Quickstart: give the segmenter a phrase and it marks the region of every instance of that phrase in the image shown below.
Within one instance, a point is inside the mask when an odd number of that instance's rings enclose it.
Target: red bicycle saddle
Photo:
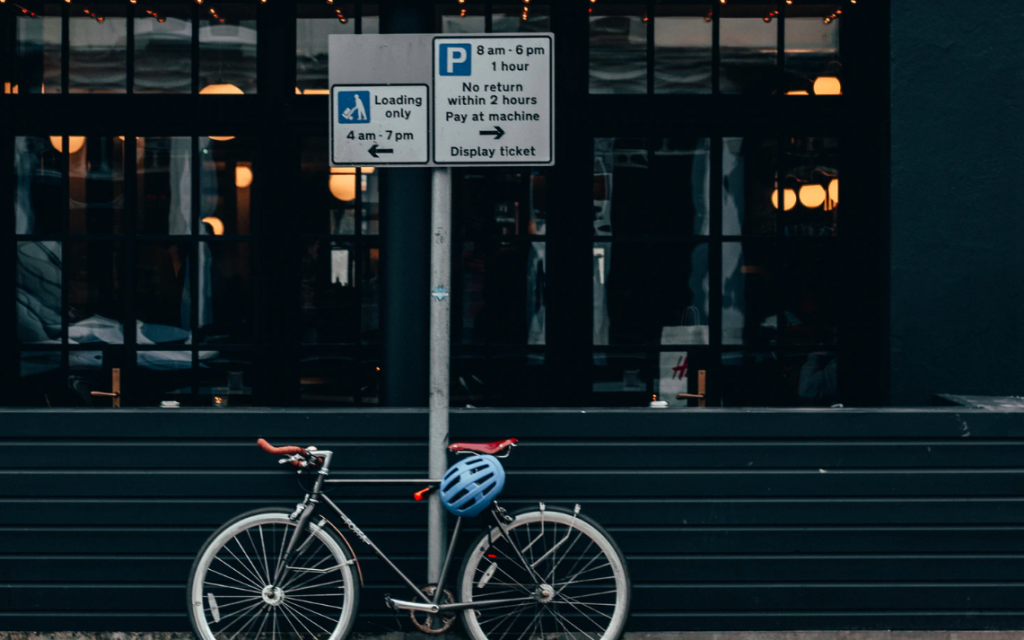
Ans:
[[[483,454],[492,455],[499,453],[505,449],[516,444],[518,440],[514,438],[487,443],[471,443],[459,442],[450,444],[448,448],[452,452],[469,451]]]

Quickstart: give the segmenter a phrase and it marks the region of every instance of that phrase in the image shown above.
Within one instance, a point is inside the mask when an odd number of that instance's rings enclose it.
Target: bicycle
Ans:
[[[629,612],[631,587],[624,556],[607,532],[576,505],[572,510],[540,504],[509,514],[495,500],[504,483],[504,472],[495,455],[507,458],[517,441],[512,439],[490,443],[453,443],[448,450],[471,456],[451,466],[440,481],[426,481],[429,487],[413,495],[419,500],[429,491],[438,490],[447,509],[458,516],[436,584],[417,584],[407,577],[323,491],[324,485],[372,481],[330,480],[331,452],[311,447],[274,447],[261,438],[257,444],[269,453],[284,456],[279,462],[297,467],[300,474],[315,474],[315,484],[293,511],[282,508],[262,508],[235,517],[212,534],[196,557],[189,580],[188,609],[195,636],[201,640],[258,640],[282,637],[343,640],[351,631],[356,618],[362,576],[354,550],[339,528],[317,510],[324,504],[410,589],[412,597],[404,600],[385,595],[386,606],[396,612],[407,612],[418,630],[432,635],[447,631],[459,615],[471,640],[550,638],[554,636],[584,640],[619,640]],[[463,521],[485,511],[493,518],[468,549],[460,568],[455,593],[445,586]]]

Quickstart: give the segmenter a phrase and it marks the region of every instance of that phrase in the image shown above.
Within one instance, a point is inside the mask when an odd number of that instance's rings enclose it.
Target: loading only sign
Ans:
[[[406,84],[402,85],[333,85],[331,104],[332,160],[335,165],[350,164],[364,166],[375,166],[425,164],[429,162],[429,92],[426,84]]]
[[[433,41],[434,83],[434,163],[441,165],[554,165],[553,142],[553,36],[546,34],[533,36],[465,36],[435,37]]]

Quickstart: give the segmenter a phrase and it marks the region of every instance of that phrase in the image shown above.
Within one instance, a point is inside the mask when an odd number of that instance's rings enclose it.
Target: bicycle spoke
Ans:
[[[578,572],[572,576],[567,581],[551,583],[555,586],[572,583],[577,583],[591,582],[597,580],[610,579],[605,577],[599,578],[590,578],[582,580],[575,580],[575,577],[589,572],[598,570],[602,568],[611,566],[611,562],[605,562],[607,563],[582,571]],[[614,579],[614,574],[611,574],[611,578]]]
[[[233,587],[228,585],[224,585],[217,583],[208,582],[204,582],[204,584],[214,586],[230,589],[248,592],[251,593],[260,593],[262,590],[246,589],[242,589],[237,587]]]
[[[605,613],[594,608],[586,603],[580,602],[566,596],[562,595],[563,600],[571,606],[582,614],[584,613],[574,605],[579,604],[593,611],[598,614],[607,618],[611,621],[612,616]],[[606,606],[616,606],[614,605],[603,605]]]
[[[295,598],[287,600],[296,610],[300,610],[310,614],[319,616],[328,620],[334,623],[338,622],[336,618],[319,612],[307,606],[298,604]],[[317,605],[320,606],[327,606],[325,605]]]
[[[290,588],[287,593],[292,593],[309,589],[332,585],[333,584],[343,583],[345,582],[344,578],[339,580],[332,581],[330,582],[317,584],[306,587],[298,588]]]
[[[246,580],[240,580],[232,576],[225,574],[210,567],[207,570],[239,584],[243,584],[251,587],[258,591],[261,591],[263,587],[254,582],[243,574],[235,571]],[[219,560],[229,568],[235,570],[232,566],[218,556],[214,558]]]
[[[242,627],[233,634],[228,640],[234,640],[238,635],[251,627],[255,622],[258,618],[259,611],[257,611],[255,615]]]
[[[553,613],[560,619],[572,626],[578,631],[586,636],[591,640],[595,640],[590,634],[584,631],[577,626],[570,620],[561,615],[557,610],[558,609],[553,609]]]
[[[323,603],[297,598],[292,597],[287,599],[291,602],[301,602],[310,605],[314,605],[334,609],[340,610],[344,610],[346,607]]]
[[[235,559],[242,568],[246,568],[239,558],[231,550],[226,543],[223,548],[226,551]],[[256,575],[256,584],[259,584],[260,581],[258,575]],[[245,575],[240,572],[239,572],[240,575]],[[226,565],[226,561],[222,560]],[[237,538],[233,538],[236,540],[237,544]],[[239,545],[240,547],[240,542]],[[230,566],[232,565],[227,565]]]
[[[294,606],[286,603],[282,603],[282,607],[299,617],[297,619],[304,628],[308,629],[302,622],[303,619],[327,633],[331,633],[321,625],[307,616]],[[315,637],[316,635],[311,632],[309,633]]]

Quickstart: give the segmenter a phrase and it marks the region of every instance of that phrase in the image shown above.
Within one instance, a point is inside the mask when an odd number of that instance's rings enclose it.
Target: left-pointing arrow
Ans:
[[[392,154],[394,149],[381,149],[376,143],[369,149],[369,153],[375,158],[379,158],[379,154]]]

